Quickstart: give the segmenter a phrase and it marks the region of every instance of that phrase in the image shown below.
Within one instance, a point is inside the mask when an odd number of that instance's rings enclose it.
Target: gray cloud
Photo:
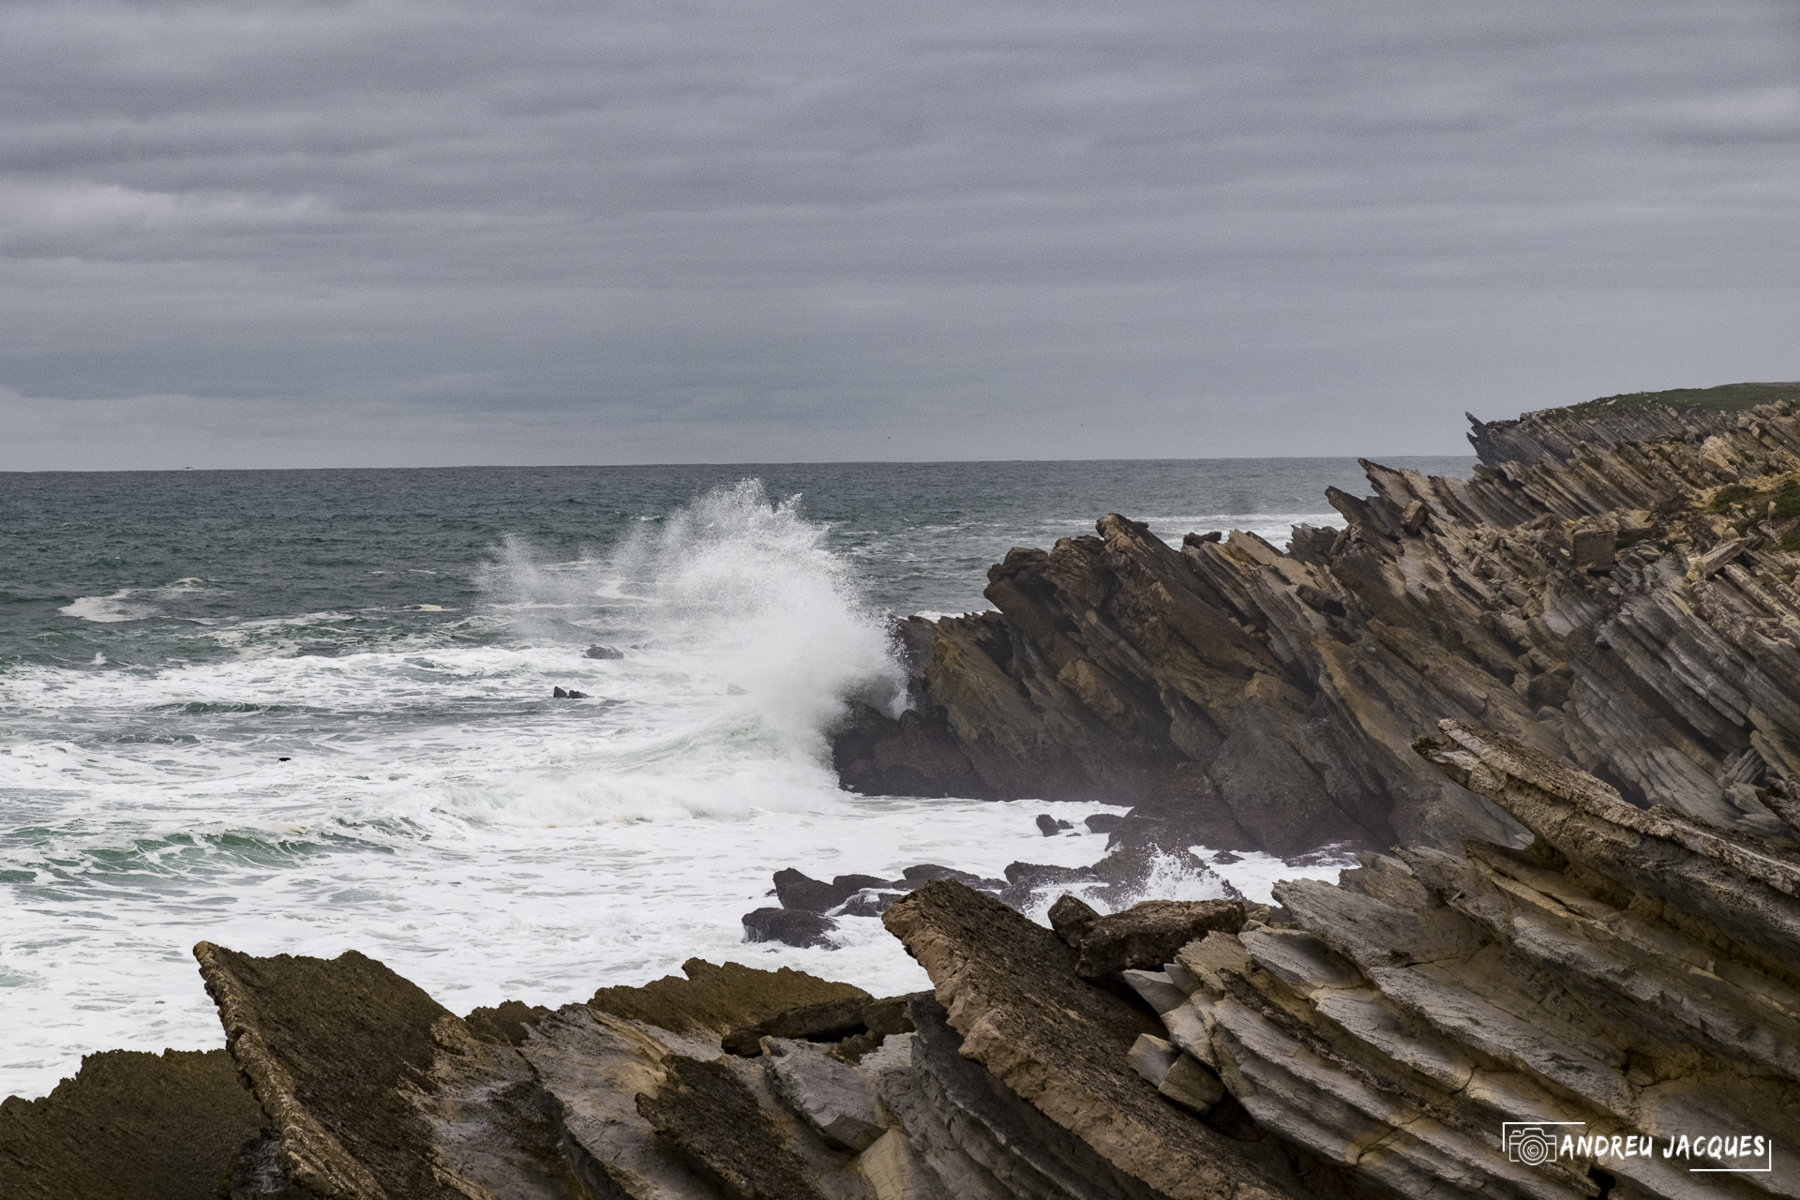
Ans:
[[[1455,451],[1464,407],[1493,416],[1620,390],[1800,376],[1792,334],[1800,319],[1800,10],[1777,0],[1324,4],[917,3],[911,6],[523,3],[406,0],[227,4],[13,0],[0,11],[0,468]]]

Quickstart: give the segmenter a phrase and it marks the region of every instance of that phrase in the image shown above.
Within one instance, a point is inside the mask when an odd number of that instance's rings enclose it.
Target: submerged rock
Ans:
[[[742,919],[746,942],[777,942],[796,947],[835,948],[836,942],[827,935],[837,927],[836,920],[818,913],[799,909],[764,907],[745,914]]]
[[[774,873],[774,885],[781,907],[816,913],[823,913],[841,904],[860,888],[833,884],[812,878],[792,867]]]
[[[617,660],[622,659],[626,656],[623,651],[617,648],[605,645],[595,644],[586,648],[583,653],[583,658],[599,660]]]

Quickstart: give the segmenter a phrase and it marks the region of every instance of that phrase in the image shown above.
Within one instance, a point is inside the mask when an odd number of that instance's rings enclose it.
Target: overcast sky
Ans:
[[[0,18],[0,469],[1460,453],[1465,408],[1487,418],[1629,390],[1800,377],[1800,5],[1791,0],[1286,0],[601,3],[590,0],[339,0],[328,3],[5,0]]]

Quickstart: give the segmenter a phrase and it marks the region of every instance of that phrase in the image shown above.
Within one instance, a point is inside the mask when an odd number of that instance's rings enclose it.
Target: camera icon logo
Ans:
[[[1559,1158],[1559,1145],[1565,1133],[1574,1133],[1586,1125],[1578,1122],[1510,1122],[1502,1124],[1502,1143],[1508,1160],[1530,1166],[1539,1166]]]

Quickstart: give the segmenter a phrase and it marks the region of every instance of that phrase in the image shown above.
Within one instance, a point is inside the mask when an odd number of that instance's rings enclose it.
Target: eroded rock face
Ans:
[[[1403,1196],[1672,1196],[1800,1194],[1800,1166],[1778,1150],[1768,1171],[1697,1175],[1690,1170],[1770,1166],[1766,1160],[1664,1154],[1676,1139],[1698,1133],[1762,1137],[1775,1148],[1800,1143],[1800,864],[1793,841],[1768,842],[1665,809],[1644,810],[1624,802],[1612,787],[1504,735],[1447,720],[1420,754],[1503,808],[1535,835],[1524,850],[1471,841],[1461,856],[1425,849],[1371,856],[1339,886],[1304,880],[1276,885],[1292,924],[1250,923],[1236,935],[1218,931],[1184,947],[1163,971],[1131,971],[1125,976],[1160,1013],[1178,1059],[1168,1065],[1148,1042],[1135,1054],[1142,1071],[1167,1079],[1177,1066],[1216,1079],[1259,1127]],[[1581,1150],[1534,1163],[1509,1153],[1501,1128],[1506,1123],[1572,1122],[1549,1131],[1653,1139],[1654,1153],[1622,1156]]]
[[[257,1137],[264,1121],[256,1103],[238,1082],[236,1069],[225,1051],[166,1051],[161,1055],[117,1050],[85,1056],[79,1074],[62,1082],[49,1096],[30,1102],[14,1096],[0,1102],[0,1195],[10,1200],[68,1200],[80,1197],[109,1197],[118,1200],[213,1200],[245,1143]]]
[[[219,1008],[230,1054],[280,1142],[277,1160],[284,1178],[328,1200],[379,1200],[384,1197],[509,1197],[556,1200],[580,1195],[554,1146],[547,1122],[536,1106],[532,1072],[514,1048],[478,1039],[464,1023],[415,986],[376,961],[352,951],[332,960],[290,956],[257,958],[204,942],[194,949],[208,991]]]
[[[986,595],[999,611],[903,624],[916,710],[897,721],[860,711],[835,746],[840,778],[857,790],[1109,801],[1136,805],[1115,840],[1262,849],[1286,857],[1336,840],[1371,849],[1399,843],[1452,848],[1466,835],[1506,844],[1523,836],[1514,820],[1414,757],[1409,742],[1446,714],[1477,721],[1600,776],[1633,804],[1662,803],[1690,816],[1767,834],[1800,781],[1800,592],[1793,587],[1800,519],[1774,500],[1800,473],[1800,417],[1788,402],[1730,414],[1623,410],[1477,427],[1485,464],[1466,482],[1364,464],[1374,494],[1366,500],[1331,491],[1346,530],[1297,529],[1289,553],[1248,534],[1189,539],[1178,549],[1122,515],[1101,519],[1097,537],[1063,539],[1052,550],[1015,550],[990,571]]]
[[[762,1045],[769,1083],[786,1106],[802,1118],[828,1144],[853,1153],[866,1149],[888,1128],[871,1079],[848,1064],[831,1056],[815,1043],[767,1037]]]
[[[1051,931],[1036,925],[996,901],[951,881],[927,885],[892,906],[883,920],[931,976],[949,1026],[961,1035],[960,1054],[982,1065],[996,1081],[1099,1155],[1112,1170],[1157,1194],[1175,1198],[1260,1197],[1356,1194],[1354,1185],[1303,1157],[1296,1160],[1263,1141],[1236,1141],[1166,1101],[1130,1066],[1130,1049],[1141,1035],[1158,1031],[1153,1020],[1119,998],[1078,978],[1075,953]]]

